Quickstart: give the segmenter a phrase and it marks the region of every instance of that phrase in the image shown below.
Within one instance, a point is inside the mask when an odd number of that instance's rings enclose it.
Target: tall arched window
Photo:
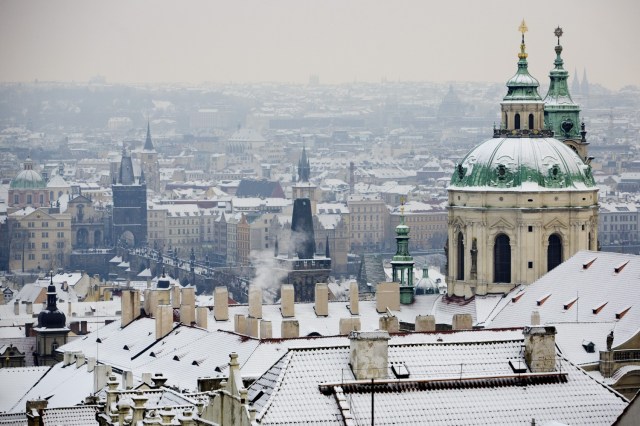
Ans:
[[[500,234],[495,238],[494,253],[494,282],[499,283],[511,283],[511,253],[510,240],[508,236],[504,234]]]
[[[590,231],[588,234],[588,250],[593,250],[592,245],[592,235]]]
[[[514,119],[514,128],[516,129],[520,129],[520,114],[518,113],[516,113]]]
[[[528,127],[529,129],[533,129],[534,127],[534,115],[530,113],[528,119]]]
[[[562,241],[561,237],[557,234],[552,234],[548,240],[547,263],[548,267],[548,271],[550,271],[560,264],[562,261]]]
[[[459,232],[457,242],[457,280],[464,280],[464,255],[465,251],[464,246],[464,240],[462,232]]]
[[[508,129],[508,116],[505,112],[505,129]]]

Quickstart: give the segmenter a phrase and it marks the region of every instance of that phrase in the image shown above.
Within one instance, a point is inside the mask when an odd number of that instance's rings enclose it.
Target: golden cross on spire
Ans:
[[[521,23],[521,24],[518,29],[522,34],[524,37],[524,33],[528,31],[528,26],[527,28],[524,18]]]
[[[522,33],[522,37],[521,46],[520,45],[521,50],[518,56],[521,59],[526,59],[528,55],[527,54],[525,50],[525,48],[524,33],[528,31],[528,27],[527,27],[524,19],[523,19],[518,29]]]

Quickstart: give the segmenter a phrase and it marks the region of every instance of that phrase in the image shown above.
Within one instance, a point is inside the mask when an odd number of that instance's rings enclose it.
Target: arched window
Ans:
[[[508,129],[508,116],[505,112],[505,129]]]
[[[494,282],[499,283],[511,283],[511,253],[510,240],[508,236],[504,234],[500,234],[495,238],[494,253]]]
[[[529,129],[533,129],[534,127],[534,115],[530,113],[528,119],[528,127]]]
[[[514,119],[514,128],[517,129],[515,130],[520,129],[520,114],[518,113],[516,113]]]
[[[464,246],[464,238],[462,232],[459,232],[457,242],[457,280],[464,280],[464,255],[465,251]]]
[[[548,267],[548,271],[550,271],[560,264],[562,261],[562,241],[561,237],[557,234],[552,234],[548,240],[547,263]]]

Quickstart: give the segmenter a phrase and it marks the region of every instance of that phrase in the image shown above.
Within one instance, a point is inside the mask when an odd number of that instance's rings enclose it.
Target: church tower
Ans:
[[[158,154],[152,142],[150,131],[150,125],[148,121],[145,143],[141,152],[139,153],[142,170],[143,171],[147,187],[155,192],[160,192],[159,164],[158,161]]]
[[[50,284],[47,288],[47,306],[38,314],[38,323],[34,330],[36,333],[36,349],[35,353],[36,361],[36,365],[53,365],[57,363],[56,354],[56,349],[61,346],[67,343],[68,335],[70,329],[66,327],[66,317],[64,313],[58,309],[56,301],[57,299],[56,288],[53,283],[53,272],[51,272]]]
[[[586,162],[588,157],[587,148],[588,144],[585,137],[584,123],[580,124],[580,107],[573,101],[568,89],[568,73],[563,67],[563,61],[561,54],[563,49],[560,43],[560,38],[563,33],[562,29],[559,27],[554,31],[558,41],[555,47],[556,57],[554,62],[555,68],[549,72],[550,83],[548,92],[544,100],[544,115],[546,127],[552,130],[555,138],[562,141],[576,152]]]
[[[597,246],[598,205],[597,188],[590,168],[577,153],[561,141],[554,138],[551,130],[544,128],[544,103],[538,93],[538,81],[529,74],[524,34],[528,29],[523,20],[520,30],[522,34],[517,72],[507,83],[507,93],[501,104],[502,124],[494,132],[493,137],[475,147],[457,164],[448,189],[448,208],[447,295],[466,298],[489,293],[506,293],[518,284],[529,284],[573,255],[580,250],[595,250]]]
[[[413,275],[415,262],[409,252],[409,236],[410,228],[405,224],[404,213],[404,205],[401,209],[400,224],[395,228],[396,236],[396,244],[397,248],[396,253],[393,257],[391,262],[392,270],[392,281],[400,283],[400,302],[403,304],[412,304],[414,297],[414,277]]]
[[[113,230],[112,234],[115,244],[125,244],[129,247],[141,246],[147,240],[147,194],[144,171],[141,171],[140,177],[136,178],[130,153],[123,147],[122,158],[117,179],[112,185],[113,201],[113,213],[112,218]]]
[[[298,180],[292,187],[292,195],[294,199],[308,198],[311,203],[311,214],[315,215],[317,212],[316,206],[317,202],[316,195],[316,191],[317,187],[309,181],[310,177],[310,164],[304,144],[302,153],[298,163]]]

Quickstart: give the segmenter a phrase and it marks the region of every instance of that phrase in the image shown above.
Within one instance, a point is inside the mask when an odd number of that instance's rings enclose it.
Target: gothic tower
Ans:
[[[316,196],[316,191],[317,187],[309,181],[310,177],[310,164],[306,150],[306,146],[303,145],[302,153],[298,163],[298,180],[292,187],[292,191],[293,199],[306,198],[310,200],[311,204],[310,206],[312,215],[317,213],[316,206],[317,201]]]
[[[158,155],[151,138],[149,121],[148,123],[145,143],[141,152],[139,153],[142,170],[144,173],[145,180],[148,188],[156,192],[160,192],[160,185],[159,170]]]
[[[130,154],[123,145],[122,158],[117,179],[112,185],[113,199],[113,212],[112,216],[113,230],[112,234],[115,244],[126,244],[129,248],[143,245],[147,238],[147,210],[146,187],[144,170],[138,179],[134,174],[133,163]]]

